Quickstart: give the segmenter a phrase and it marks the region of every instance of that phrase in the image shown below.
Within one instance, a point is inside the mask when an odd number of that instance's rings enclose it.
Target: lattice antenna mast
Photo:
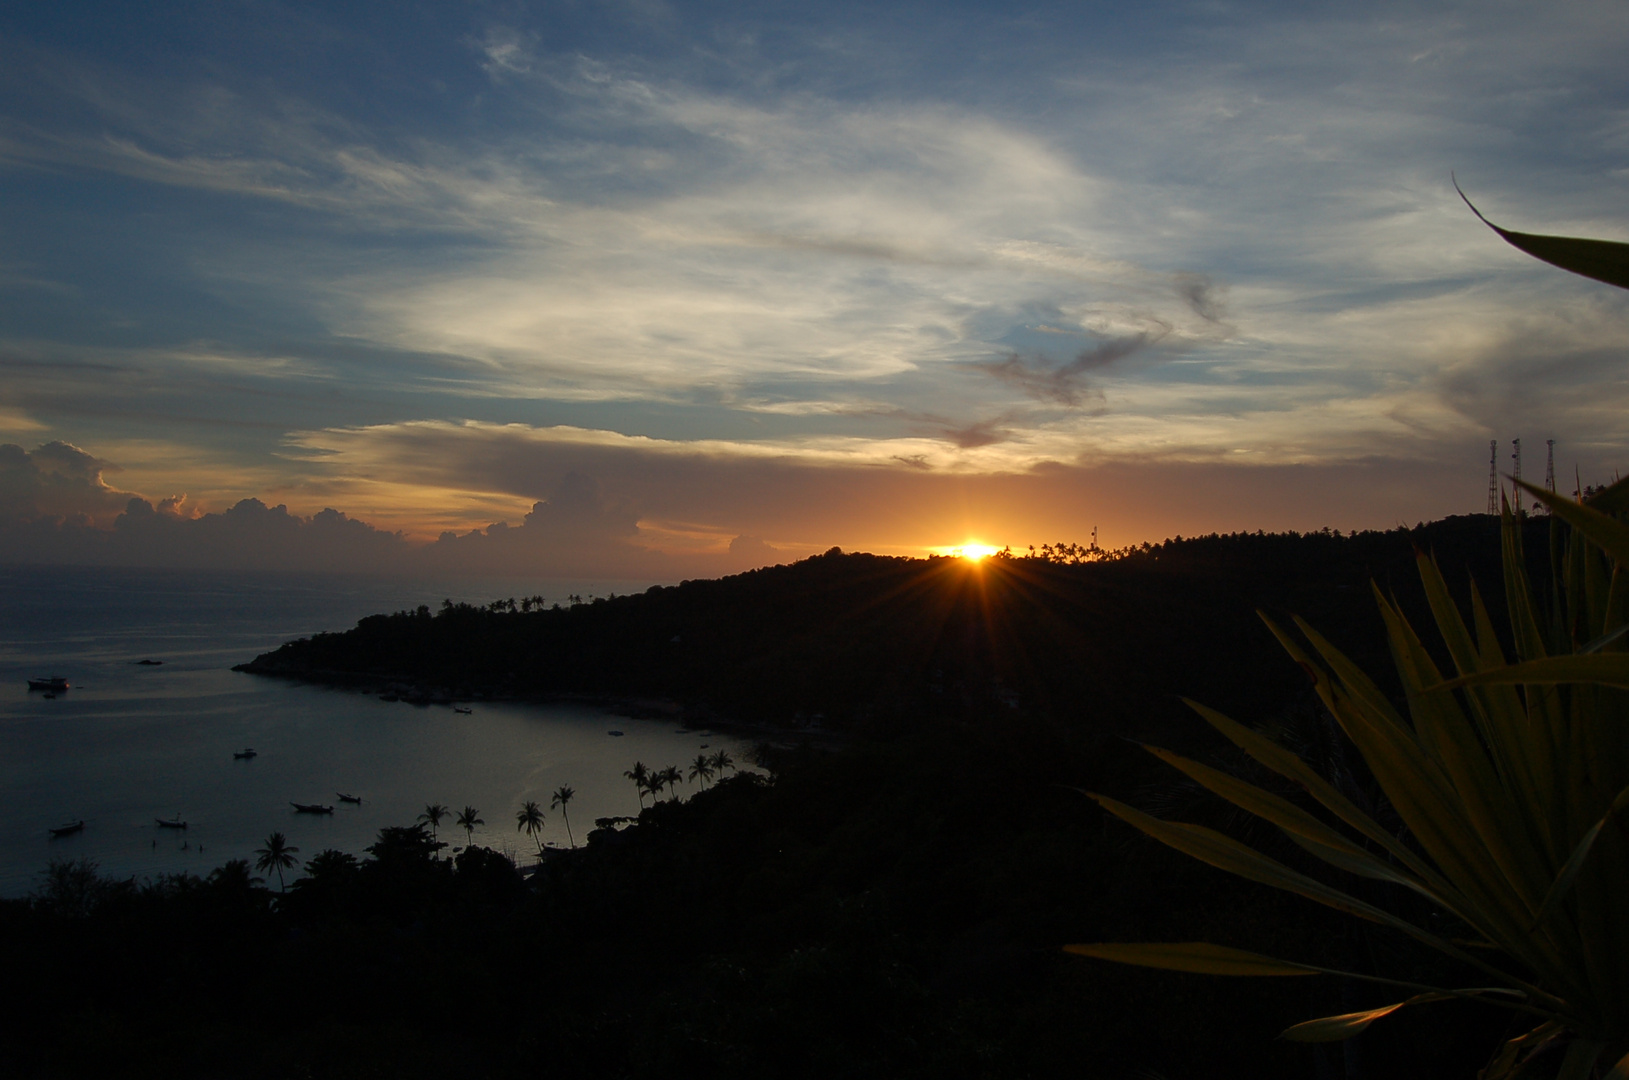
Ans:
[[[1555,493],[1554,445],[1556,440],[1550,438],[1547,442],[1547,461],[1545,485],[1550,492]]]
[[[1513,441],[1513,450],[1512,457],[1514,465],[1513,474],[1514,482],[1512,496],[1518,514],[1522,513],[1522,498],[1520,487],[1522,476],[1521,438],[1516,437]]]
[[[1499,515],[1500,509],[1498,500],[1499,492],[1497,466],[1497,457],[1498,449],[1496,440],[1490,440],[1490,457],[1487,499],[1487,514],[1491,516]]]

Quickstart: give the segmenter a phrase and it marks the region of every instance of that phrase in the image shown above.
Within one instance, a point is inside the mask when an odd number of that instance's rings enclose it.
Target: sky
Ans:
[[[0,9],[0,561],[538,573],[678,580],[793,559],[832,547],[914,555],[961,546],[1100,541],[1106,548],[1214,531],[1385,528],[1485,509],[1490,439],[1507,474],[1513,438],[1524,439],[1524,476],[1542,479],[1548,438],[1565,488],[1611,479],[1629,450],[1629,294],[1540,264],[1504,244],[1460,203],[1450,172],[1491,221],[1522,231],[1629,241],[1629,9],[1620,3],[1331,4],[443,2],[335,5],[217,0],[163,4],[15,4]]]

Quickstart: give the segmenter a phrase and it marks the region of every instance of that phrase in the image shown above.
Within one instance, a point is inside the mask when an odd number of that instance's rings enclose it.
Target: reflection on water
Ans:
[[[360,854],[381,826],[411,824],[428,803],[476,807],[487,824],[475,830],[475,842],[525,856],[533,842],[516,828],[515,813],[530,798],[545,806],[562,783],[576,789],[569,813],[579,842],[597,817],[636,813],[636,791],[622,774],[636,759],[655,766],[689,764],[704,743],[742,758],[740,742],[722,735],[680,731],[670,722],[632,720],[588,707],[472,702],[470,714],[234,673],[229,668],[290,638],[349,626],[366,614],[452,599],[480,602],[499,596],[634,591],[634,583],[530,582],[463,582],[457,590],[410,583],[301,575],[209,575],[101,570],[71,572],[0,569],[0,896],[24,893],[51,858],[90,858],[107,874],[142,876],[177,870],[203,872],[229,859],[249,857],[271,831],[283,831],[304,860],[329,846]],[[52,699],[26,689],[28,677],[68,676],[74,688]],[[548,811],[543,842],[566,844],[566,828],[558,811]],[[332,804],[333,815],[295,814],[291,802]],[[83,818],[83,832],[51,840],[48,829]],[[185,831],[160,828],[155,819],[178,816],[189,823]],[[460,846],[466,835],[446,821],[441,838]],[[338,801],[337,792],[362,796],[360,806]],[[232,757],[247,746],[259,752],[251,759]]]

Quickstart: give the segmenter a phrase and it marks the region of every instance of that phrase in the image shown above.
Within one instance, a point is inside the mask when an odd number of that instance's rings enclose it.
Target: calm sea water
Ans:
[[[637,591],[640,583],[491,580],[433,584],[338,576],[0,568],[0,896],[27,893],[51,859],[91,859],[107,874],[140,878],[173,871],[205,872],[231,858],[250,858],[271,831],[282,831],[305,859],[328,847],[361,854],[382,826],[412,824],[428,803],[476,807],[486,824],[475,829],[474,842],[527,857],[533,842],[516,828],[515,813],[530,798],[546,807],[561,784],[576,789],[568,811],[579,844],[596,817],[636,813],[636,792],[622,774],[635,762],[686,767],[704,746],[743,758],[747,746],[730,736],[683,731],[670,722],[633,720],[591,707],[472,703],[470,715],[232,672],[231,667],[293,638],[350,627],[364,615],[442,602],[540,594],[547,598]],[[52,700],[26,688],[28,677],[65,675],[74,688]],[[544,843],[564,846],[569,836],[561,813],[548,809]],[[289,802],[334,804],[332,816],[296,815]],[[84,832],[53,840],[48,828],[83,818]],[[467,838],[449,819],[441,827],[442,838],[460,846]],[[158,828],[156,817],[186,819],[186,831]],[[360,807],[337,801],[340,791],[363,797]],[[259,751],[253,760],[232,758],[244,746]]]

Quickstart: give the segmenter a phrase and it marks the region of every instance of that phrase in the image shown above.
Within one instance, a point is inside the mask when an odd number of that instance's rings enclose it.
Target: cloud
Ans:
[[[731,540],[728,550],[731,561],[745,569],[754,569],[765,566],[777,565],[783,562],[781,551],[757,537],[742,535]]]
[[[1009,353],[1002,361],[976,365],[999,380],[1018,387],[1038,400],[1075,407],[1090,399],[1102,400],[1102,392],[1087,382],[1086,377],[1107,368],[1125,358],[1152,350],[1171,333],[1169,325],[1157,324],[1153,327],[1132,334],[1104,339],[1082,350],[1070,361],[1057,363],[1044,356],[1023,356],[1016,352]]]
[[[1538,232],[1620,235],[1616,154],[1626,145],[1617,80],[1626,26],[1601,9],[1391,12],[1384,21],[1339,11],[1286,16],[1212,6],[1141,14],[1105,33],[1053,13],[886,35],[815,8],[794,24],[691,13],[636,38],[598,12],[569,23],[470,14],[413,55],[413,91],[367,102],[288,52],[255,74],[161,51],[154,63],[11,43],[0,134],[7,202],[43,222],[0,267],[9,327],[0,362],[7,437],[48,429],[117,458],[132,489],[189,492],[208,509],[253,493],[296,519],[329,505],[413,540],[480,529],[484,551],[568,549],[572,528],[610,528],[607,551],[725,551],[732,536],[758,536],[790,552],[830,537],[778,493],[939,492],[1136,467],[1339,468],[1344,462],[1435,457],[1445,470],[1474,444],[1540,427],[1601,462],[1624,453],[1622,363],[1629,306],[1509,251],[1459,207],[1445,177],[1454,165],[1501,220]],[[22,516],[110,520],[124,494],[86,476],[17,480]],[[37,194],[42,173],[105,185],[110,197],[61,208]],[[350,55],[363,82],[405,86],[371,43]],[[598,488],[579,521],[561,487],[572,473]],[[368,40],[349,23],[332,40]]]
[[[536,502],[517,527],[501,522],[462,534],[447,530],[423,554],[428,564],[448,571],[512,573],[522,572],[588,575],[628,575],[660,563],[660,555],[639,543],[641,536],[637,514],[607,501],[594,477],[567,471],[547,499]]]
[[[16,444],[0,444],[0,524],[7,525],[43,521],[77,520],[90,524],[107,524],[119,513],[131,495],[109,486],[102,477],[111,465],[68,443],[54,440],[29,451]]]

